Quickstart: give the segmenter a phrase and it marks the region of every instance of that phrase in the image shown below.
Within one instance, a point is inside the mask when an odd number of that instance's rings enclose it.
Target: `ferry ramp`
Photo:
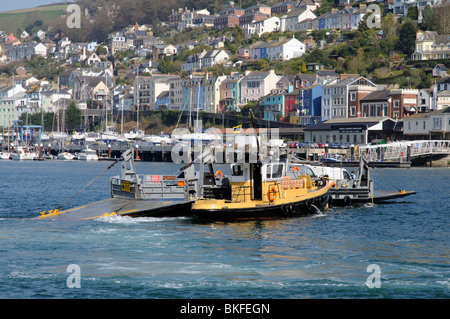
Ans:
[[[42,212],[36,219],[61,220],[88,220],[113,216],[148,217],[172,217],[189,216],[193,200],[177,199],[163,199],[159,200],[153,199],[145,199],[139,200],[135,199],[115,198],[108,198],[106,199],[66,210]]]

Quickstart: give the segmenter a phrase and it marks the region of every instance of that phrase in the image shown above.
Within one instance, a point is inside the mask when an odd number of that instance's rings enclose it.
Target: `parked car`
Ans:
[[[339,143],[333,142],[329,144],[329,148],[335,149],[339,148]]]
[[[289,145],[289,148],[303,148],[303,144],[301,142],[295,141],[293,143],[292,141]]]
[[[318,146],[318,144],[314,142],[310,141],[309,142],[305,142],[303,143],[304,147],[311,148],[315,148],[313,147],[317,148]]]
[[[341,162],[343,160],[343,156],[339,154],[328,154],[328,157],[323,157],[321,158],[321,162]]]
[[[318,148],[324,148],[328,146],[328,144],[320,142],[318,142],[317,145]]]

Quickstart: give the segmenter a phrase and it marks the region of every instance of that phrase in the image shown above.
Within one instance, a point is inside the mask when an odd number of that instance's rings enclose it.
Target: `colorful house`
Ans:
[[[314,85],[309,85],[299,90],[298,97],[299,103],[298,107],[299,113],[299,124],[307,126],[316,124],[321,122],[322,90],[322,84],[312,84]]]

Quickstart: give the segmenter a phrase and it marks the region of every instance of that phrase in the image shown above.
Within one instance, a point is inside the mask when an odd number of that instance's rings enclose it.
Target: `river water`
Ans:
[[[449,187],[450,170],[445,168],[377,169],[382,175],[372,171],[376,189],[396,190],[386,179],[401,189],[415,190],[418,194],[384,204],[354,208],[336,208],[311,216],[288,219],[235,222],[201,222],[191,218],[144,218],[110,217],[98,220],[70,221],[35,220],[40,211],[54,209],[70,198],[108,167],[111,162],[47,161],[26,162],[0,161],[1,190],[0,213],[0,298],[36,299],[57,298],[104,299],[108,298],[217,299],[279,299],[390,298],[450,298],[449,226],[450,222]],[[65,209],[109,197],[109,177],[119,174],[120,166],[116,165],[65,205]],[[180,166],[172,163],[136,162],[137,173],[167,174],[175,172]],[[226,174],[228,167],[218,167]]]

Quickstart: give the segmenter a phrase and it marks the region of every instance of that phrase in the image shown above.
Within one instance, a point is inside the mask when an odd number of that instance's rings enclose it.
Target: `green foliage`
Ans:
[[[79,128],[81,124],[81,111],[76,105],[73,101],[67,108],[66,110],[65,119],[65,125],[66,129],[70,131]]]
[[[414,52],[415,40],[416,36],[417,28],[416,24],[412,21],[408,19],[400,26],[399,30],[399,34],[401,34],[396,44],[396,49],[405,54],[409,56],[410,55]]]

